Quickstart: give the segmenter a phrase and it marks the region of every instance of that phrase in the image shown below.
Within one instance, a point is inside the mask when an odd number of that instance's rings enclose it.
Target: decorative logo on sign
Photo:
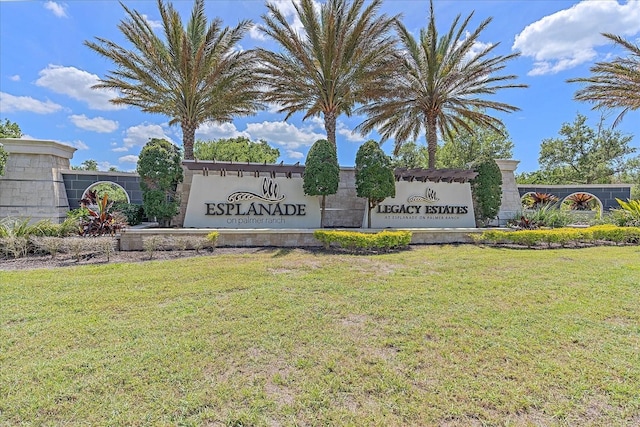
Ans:
[[[419,196],[417,195],[408,197],[407,202],[410,203],[434,203],[439,201],[439,197],[438,199],[435,191],[427,187],[425,194],[425,196]]]
[[[265,177],[263,181],[262,190],[262,196],[254,193],[241,191],[232,193],[228,197],[228,201],[233,203],[234,202],[256,199],[270,203],[276,203],[285,199],[285,195],[278,195],[278,184],[270,178]]]

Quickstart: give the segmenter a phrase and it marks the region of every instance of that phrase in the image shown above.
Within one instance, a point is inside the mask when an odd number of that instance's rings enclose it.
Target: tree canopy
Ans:
[[[137,171],[140,176],[140,185],[143,195],[143,203],[146,216],[150,218],[156,217],[161,226],[168,226],[172,217],[179,213],[179,201],[176,193],[177,185],[183,180],[183,173],[181,165],[181,153],[179,148],[170,142],[163,139],[152,138],[141,150],[137,166]]]
[[[231,161],[236,162],[275,163],[280,156],[280,152],[278,148],[271,147],[266,141],[253,142],[247,138],[242,137],[213,140],[211,141],[196,141],[194,148],[194,157],[201,160]]]
[[[185,28],[180,16],[171,3],[157,2],[162,22],[162,38],[155,33],[145,16],[121,3],[128,18],[121,21],[119,28],[133,48],[129,49],[109,40],[97,37],[95,42],[85,41],[85,45],[111,61],[117,67],[93,88],[115,89],[121,95],[110,101],[115,104],[124,104],[138,107],[145,112],[168,115],[170,125],[179,123],[182,129],[185,159],[193,159],[193,148],[196,128],[207,121],[230,122],[234,117],[253,114],[260,107],[259,98],[260,94],[254,70],[255,58],[253,51],[238,50],[237,45],[252,25],[250,21],[242,21],[233,28],[223,27],[221,20],[215,19],[208,23],[204,11],[204,0],[195,0],[190,18]]]
[[[492,101],[486,98],[502,89],[528,87],[523,84],[508,83],[517,76],[498,74],[505,68],[508,61],[518,57],[519,53],[507,55],[496,55],[494,51],[498,44],[493,44],[476,51],[480,35],[490,22],[491,18],[485,20],[474,30],[468,29],[473,13],[461,22],[459,16],[455,19],[447,33],[441,36],[437,29],[432,0],[427,27],[421,30],[417,41],[412,34],[401,22],[395,21],[403,54],[396,76],[390,80],[392,87],[384,98],[362,106],[359,111],[368,117],[357,129],[364,133],[377,129],[384,140],[395,137],[395,153],[409,139],[416,140],[423,129],[425,130],[429,157],[428,168],[435,168],[438,134],[445,135],[462,129],[472,132],[471,123],[500,132],[502,121],[490,115],[485,111],[509,112],[518,111],[517,107],[502,102]]]
[[[609,128],[605,128],[602,118],[596,129],[589,127],[585,116],[578,114],[573,123],[564,123],[559,132],[560,138],[551,138],[543,140],[541,146],[539,160],[542,176],[555,182],[546,182],[550,184],[566,184],[573,183],[580,184],[611,183],[614,176],[624,171],[629,167],[630,155],[636,152],[635,148],[629,146],[632,136],[622,134]]]
[[[392,33],[394,19],[378,13],[383,1],[374,0],[365,6],[365,0],[328,0],[317,8],[314,0],[302,0],[292,3],[302,28],[290,24],[276,3],[267,3],[268,13],[263,16],[264,23],[263,32],[281,46],[280,53],[259,49],[261,63],[260,74],[266,87],[265,100],[280,107],[279,112],[287,112],[286,120],[296,112],[305,112],[303,119],[323,116],[328,141],[336,147],[336,121],[340,114],[351,115],[356,104],[363,104],[382,97],[387,91],[395,66],[395,39]]]
[[[23,135],[21,128],[18,124],[7,119],[5,119],[4,122],[0,121],[0,138],[21,138]]]
[[[369,229],[371,226],[371,210],[386,198],[395,196],[395,179],[391,164],[391,158],[384,153],[377,142],[373,140],[369,140],[359,147],[357,152],[355,162],[355,169],[356,191],[358,197],[362,197],[368,200],[367,220]]]
[[[575,93],[575,99],[593,103],[595,109],[608,109],[623,108],[614,123],[614,127],[624,116],[628,111],[640,109],[640,46],[632,43],[619,36],[609,33],[605,33],[602,35],[629,51],[629,57],[618,57],[611,61],[597,62],[590,70],[592,74],[590,77],[570,79],[569,82],[586,83],[586,86]]]

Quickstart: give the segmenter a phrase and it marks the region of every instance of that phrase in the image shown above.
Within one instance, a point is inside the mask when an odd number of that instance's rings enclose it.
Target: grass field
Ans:
[[[469,246],[420,247],[404,252],[371,256],[313,253],[297,250],[267,250],[252,254],[208,256],[181,260],[0,273],[0,425],[168,425],[259,426],[319,425],[388,426],[428,425],[640,426],[640,247],[602,247],[568,250],[515,250]]]

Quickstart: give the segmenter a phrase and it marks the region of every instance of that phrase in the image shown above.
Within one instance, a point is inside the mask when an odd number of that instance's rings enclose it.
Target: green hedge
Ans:
[[[376,233],[369,233],[345,231],[317,230],[313,233],[315,238],[324,244],[324,247],[328,249],[332,244],[342,248],[353,251],[390,250],[405,247],[409,245],[411,241],[412,233],[408,231],[384,231]]]
[[[640,227],[620,227],[612,225],[601,225],[585,228],[564,228],[510,231],[495,230],[487,231],[479,235],[472,236],[476,241],[491,244],[515,244],[530,247],[545,244],[549,247],[554,245],[565,246],[569,244],[573,244],[607,242],[619,243],[636,244],[640,243]]]

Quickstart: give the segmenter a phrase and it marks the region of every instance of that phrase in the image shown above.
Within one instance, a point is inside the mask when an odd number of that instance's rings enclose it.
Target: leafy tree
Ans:
[[[113,183],[107,182],[103,182],[93,186],[91,190],[95,191],[97,199],[102,199],[106,193],[109,200],[114,203],[128,203],[127,193],[119,186]]]
[[[466,168],[477,159],[484,158],[503,159],[512,157],[514,145],[510,138],[506,129],[503,124],[498,125],[500,132],[496,131],[492,128],[481,127],[473,123],[468,124],[472,131],[462,128],[458,131],[454,131],[449,135],[445,136],[445,140],[443,145],[438,147],[437,165],[441,168]]]
[[[404,143],[394,154],[392,157],[392,167],[397,168],[405,168],[409,169],[418,168],[426,168],[428,165],[428,153],[426,147],[422,145],[419,145],[414,141]]]
[[[542,171],[548,176],[552,176],[556,182],[564,184],[571,183],[585,184],[602,183],[611,183],[614,175],[627,169],[629,160],[628,156],[637,150],[629,146],[632,136],[626,136],[617,131],[604,128],[602,119],[595,130],[586,125],[586,116],[578,114],[573,123],[564,123],[559,132],[560,138],[544,139],[541,145],[539,160]]]
[[[253,142],[245,137],[236,137],[238,138],[221,139],[210,141],[196,141],[194,148],[195,158],[202,160],[232,161],[237,162],[275,163],[280,155],[279,149],[271,147],[266,141]]]
[[[361,145],[356,154],[355,165],[356,193],[358,197],[368,198],[367,223],[368,228],[371,228],[371,210],[386,198],[395,196],[395,179],[391,165],[391,158],[385,154],[376,141],[370,140]]]
[[[23,134],[18,124],[5,118],[4,123],[0,121],[0,138],[22,138]]]
[[[502,175],[499,167],[493,158],[485,157],[475,162],[473,168],[478,174],[471,184],[476,222],[480,225],[486,224],[488,220],[494,219],[498,214],[501,204],[502,191],[501,187],[502,183]]]
[[[80,166],[71,166],[71,169],[74,170],[95,171],[98,171],[98,166],[97,161],[96,161],[92,159],[88,159],[88,160],[83,161]]]
[[[165,227],[170,225],[171,218],[179,213],[179,201],[176,193],[177,185],[183,180],[183,173],[181,165],[181,153],[179,148],[167,140],[152,138],[141,151],[137,165],[137,171],[141,179],[140,184],[143,195],[143,205],[147,217],[157,219],[161,226]]]
[[[317,196],[322,196],[321,201],[321,213],[320,228],[324,227],[325,206],[326,196],[337,193],[339,182],[339,172],[340,172],[335,149],[327,140],[322,139],[315,142],[310,149],[307,156],[303,178],[303,190],[306,195]]]
[[[505,112],[518,111],[517,107],[504,103],[485,99],[485,95],[491,95],[501,89],[526,87],[526,85],[509,83],[516,75],[499,75],[509,60],[519,57],[519,53],[507,55],[496,55],[494,50],[499,44],[493,44],[476,52],[478,37],[492,20],[484,20],[474,32],[467,29],[473,13],[469,15],[459,26],[460,16],[455,19],[449,31],[443,37],[438,34],[433,7],[431,0],[428,27],[421,30],[418,41],[398,20],[396,24],[400,37],[403,59],[399,66],[399,76],[390,81],[393,86],[385,98],[363,106],[359,111],[369,117],[356,128],[364,133],[377,129],[384,140],[394,136],[396,153],[407,139],[416,140],[421,131],[425,129],[429,157],[428,168],[435,168],[439,129],[441,135],[446,135],[461,129],[474,132],[468,123],[474,123],[481,127],[489,127],[500,133],[502,121],[487,114],[486,110]]]
[[[8,158],[8,153],[4,149],[2,144],[0,144],[0,176],[4,175],[6,163]]]
[[[19,138],[23,135],[21,130],[18,124],[5,119],[4,123],[0,121],[0,138]],[[8,158],[8,154],[0,142],[0,176],[4,175],[6,163]]]
[[[323,116],[328,141],[336,147],[336,121],[340,114],[352,115],[355,104],[364,104],[385,95],[390,81],[389,77],[395,68],[395,40],[391,33],[394,19],[385,15],[377,16],[383,0],[373,0],[365,7],[365,0],[328,0],[319,6],[318,11],[313,0],[292,1],[302,28],[289,24],[276,3],[267,3],[269,13],[263,16],[264,23],[263,32],[275,40],[281,47],[280,52],[273,52],[262,49],[257,50],[262,64],[260,73],[266,86],[265,101],[281,105],[280,112],[287,112],[285,120],[297,112],[306,112],[304,118]]]
[[[629,110],[636,110],[640,108],[640,46],[632,43],[619,36],[609,33],[602,33],[606,37],[629,51],[629,56],[625,58],[618,57],[609,62],[597,62],[590,70],[592,74],[590,77],[570,79],[569,82],[586,83],[587,85],[575,93],[575,99],[593,103],[595,109],[604,109],[623,108],[614,123],[614,128]]]
[[[237,50],[237,44],[252,25],[250,21],[241,21],[235,28],[222,27],[222,22],[217,18],[208,24],[204,11],[204,0],[195,0],[191,16],[185,28],[179,14],[170,3],[165,5],[162,0],[158,0],[158,7],[162,21],[162,38],[154,32],[144,15],[123,5],[128,18],[120,22],[119,28],[125,37],[134,47],[130,50],[104,38],[96,38],[97,42],[85,41],[85,45],[113,62],[117,68],[93,87],[119,90],[122,96],[112,99],[112,103],[137,106],[145,112],[164,114],[170,118],[169,125],[181,124],[185,159],[193,159],[193,148],[196,129],[203,123],[209,121],[230,122],[235,116],[252,114],[260,107],[258,85],[254,71],[255,57],[252,51]]]

